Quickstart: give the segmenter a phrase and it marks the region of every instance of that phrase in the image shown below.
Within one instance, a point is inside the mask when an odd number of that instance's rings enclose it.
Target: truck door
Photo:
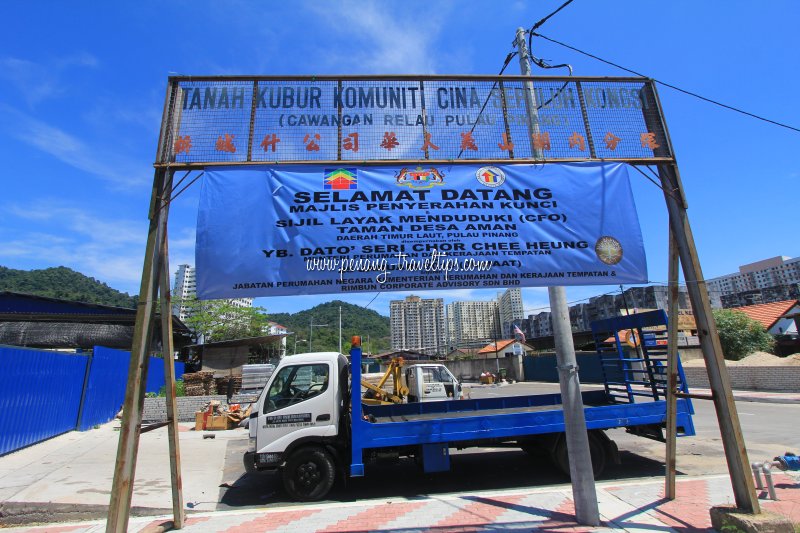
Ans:
[[[421,366],[422,380],[422,394],[421,401],[441,401],[449,399],[445,385],[445,381],[443,378],[442,367],[438,366]],[[452,390],[452,381],[450,384]]]
[[[310,435],[336,434],[335,391],[329,384],[331,380],[331,369],[328,363],[320,362],[285,366],[279,370],[270,384],[263,403],[263,411],[258,418],[258,432],[257,451],[276,449],[282,451],[282,441],[284,437],[301,430]]]
[[[420,397],[422,393],[418,372],[418,367],[413,366],[406,369],[406,384],[409,390],[407,397],[409,403],[413,403],[421,401]]]

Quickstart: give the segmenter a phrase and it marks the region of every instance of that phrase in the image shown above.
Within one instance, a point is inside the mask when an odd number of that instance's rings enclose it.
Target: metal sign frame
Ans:
[[[613,161],[644,165],[674,163],[673,152],[653,80],[638,77],[565,77],[489,76],[389,76],[175,76],[169,78],[165,111],[155,164],[156,168],[188,170],[220,165],[307,164],[428,164]],[[482,145],[475,155],[461,150],[458,156],[442,157],[438,148],[421,150],[421,157],[396,156],[389,149],[347,154],[341,145],[346,139],[347,125],[332,116],[329,123],[323,109],[340,118],[347,109],[344,94],[349,89],[361,91],[362,106],[355,102],[355,108],[380,113],[389,104],[376,102],[374,90],[411,90],[422,95],[400,110],[418,115],[416,125],[387,124],[350,126],[363,132],[401,129],[434,136],[446,129],[455,130],[460,124],[443,125],[437,120],[437,102],[446,109],[456,109],[454,120],[462,109],[473,113],[461,127],[460,133],[494,128],[507,137],[495,139],[517,146],[517,150],[500,150]],[[325,118],[324,125],[310,125],[302,132],[312,134],[322,128],[336,131],[335,145],[329,143],[311,157],[283,156],[272,146],[259,156],[259,141],[264,131],[287,131],[301,126],[273,122],[269,107],[275,99],[271,91],[277,92],[276,108],[281,109],[280,90],[296,87],[288,84],[298,84],[296,89],[315,90],[310,104],[283,106],[301,113],[314,106],[318,111],[308,118]],[[617,122],[608,125],[609,117],[619,117],[627,108],[627,120],[637,116],[642,122],[655,137],[650,148],[632,150],[640,139],[627,139],[628,155],[615,155],[620,140],[610,129],[634,126]],[[549,150],[537,149],[521,130],[528,128],[527,119],[532,113],[540,116],[537,134],[553,134],[552,144],[564,144],[567,135],[576,134],[575,145]],[[531,109],[525,99],[526,84],[531,84],[535,91],[548,89],[551,98]],[[247,136],[247,140],[232,139],[229,148],[212,150],[208,142],[234,134]],[[198,145],[192,146],[191,132],[206,136],[202,153],[197,155]],[[458,89],[470,89],[469,102],[460,103]],[[555,108],[554,97],[566,100],[561,110]],[[603,146],[605,134],[612,135]],[[562,124],[548,123],[549,118]]]
[[[155,307],[160,295],[162,318],[169,316],[171,305],[168,252],[167,221],[170,203],[173,197],[173,177],[176,170],[196,170],[215,165],[238,166],[261,164],[329,164],[346,162],[359,165],[436,163],[440,164],[534,162],[543,164],[582,161],[620,161],[633,165],[656,166],[669,215],[670,236],[669,273],[669,335],[673,342],[676,334],[678,266],[682,265],[708,374],[737,507],[754,514],[760,510],[731,387],[688,217],[686,201],[669,135],[653,80],[643,78],[491,76],[250,76],[198,77],[181,76],[169,78],[157,153],[149,214],[149,227],[120,436],[106,531],[121,532],[127,529],[141,426],[148,357],[154,328]],[[202,83],[243,83],[257,89],[259,83],[286,82],[343,84],[356,82],[489,83],[500,87],[516,83],[523,86],[528,118],[525,127],[531,139],[527,152],[511,151],[501,158],[431,158],[431,151],[423,151],[423,157],[344,159],[341,153],[342,131],[337,132],[336,158],[310,160],[294,157],[271,162],[254,157],[253,148],[258,124],[256,99],[251,97],[249,114],[245,113],[248,142],[237,158],[182,158],[186,144],[176,146],[175,142],[186,135],[180,128],[187,118],[182,109],[181,84]],[[583,88],[592,83],[640,83],[653,111],[642,115],[648,133],[655,133],[658,138],[649,147],[652,151],[641,157],[606,158],[598,146],[603,139],[598,137]],[[561,154],[550,158],[543,146],[536,147],[532,136],[547,131],[538,116],[534,88],[538,85],[574,84],[580,105],[578,109],[585,134],[579,157]],[[174,528],[181,529],[184,520],[173,365],[165,363],[173,500]],[[667,392],[667,469],[666,494],[669,499],[675,497],[675,412],[676,354],[671,350],[669,361],[670,387]],[[163,327],[163,352],[172,354],[172,340],[168,327]],[[230,139],[215,131],[223,152],[231,153]],[[572,345],[568,327],[560,335],[568,348]]]

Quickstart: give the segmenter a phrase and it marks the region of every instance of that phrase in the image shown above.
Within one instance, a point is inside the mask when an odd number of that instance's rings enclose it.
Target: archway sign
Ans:
[[[156,158],[148,241],[107,530],[120,532],[126,527],[130,505],[155,304],[160,294],[162,320],[171,313],[166,225],[175,171],[204,171],[197,239],[198,296],[216,298],[371,291],[636,283],[648,281],[644,249],[627,173],[634,166],[656,166],[670,217],[671,313],[677,306],[678,259],[682,264],[705,358],[738,508],[758,512],[758,503],[727,374],[689,224],[677,166],[653,80],[642,78],[487,76],[268,76],[170,77]],[[174,387],[168,397],[175,528],[183,523]],[[668,495],[674,495],[674,442],[668,438]],[[674,393],[668,402],[667,427],[674,434],[674,402]],[[168,327],[164,327],[164,353],[172,353]]]

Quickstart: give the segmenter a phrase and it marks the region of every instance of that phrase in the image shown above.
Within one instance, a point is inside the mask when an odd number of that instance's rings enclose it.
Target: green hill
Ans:
[[[38,270],[25,271],[12,269],[0,266],[0,291],[10,291],[49,297],[99,304],[130,308],[135,308],[138,298],[116,290],[97,280],[63,266]]]
[[[350,346],[350,338],[354,335],[362,335],[364,352],[378,353],[388,351],[390,343],[389,318],[371,310],[341,301],[334,300],[294,314],[284,313],[269,314],[269,319],[287,327],[290,332],[295,332],[298,340],[297,349],[298,353],[307,352],[310,323],[312,319],[314,324],[327,324],[327,327],[313,327],[312,351],[338,351],[339,306],[342,311],[342,349],[346,353]],[[290,336],[287,340],[287,349],[289,354],[293,353],[295,336]]]

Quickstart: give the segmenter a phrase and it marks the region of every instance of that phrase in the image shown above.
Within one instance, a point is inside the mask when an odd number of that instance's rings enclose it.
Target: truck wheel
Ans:
[[[594,478],[598,479],[602,474],[605,469],[606,463],[606,451],[602,441],[591,430],[588,435],[590,454],[593,468]],[[567,448],[566,435],[562,434],[552,453],[552,460],[561,471],[569,477],[570,476],[569,459]]]
[[[336,471],[333,457],[327,450],[317,447],[304,447],[292,453],[283,469],[282,476],[284,486],[288,494],[293,498],[299,501],[315,501],[320,500],[326,496],[334,484]]]

